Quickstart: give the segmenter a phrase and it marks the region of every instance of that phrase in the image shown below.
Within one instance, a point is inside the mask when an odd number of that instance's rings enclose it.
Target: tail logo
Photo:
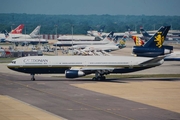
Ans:
[[[155,40],[154,41],[156,42],[156,46],[160,48],[161,48],[164,41],[164,36],[162,36],[162,32],[158,32],[157,35],[156,37],[155,35]]]
[[[125,45],[125,41],[121,39],[119,42],[121,45]]]

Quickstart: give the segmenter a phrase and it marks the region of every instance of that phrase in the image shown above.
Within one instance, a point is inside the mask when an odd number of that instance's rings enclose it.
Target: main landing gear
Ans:
[[[95,77],[92,78],[92,80],[99,80],[97,81],[102,80],[106,80],[106,76],[105,78],[104,74],[101,74],[97,72],[95,73]]]
[[[34,78],[35,74],[31,74],[31,80],[34,81],[35,81],[35,76]]]

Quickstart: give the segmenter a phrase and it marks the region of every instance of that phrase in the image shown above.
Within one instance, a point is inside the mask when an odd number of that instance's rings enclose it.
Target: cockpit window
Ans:
[[[16,64],[16,61],[12,61],[13,64]]]

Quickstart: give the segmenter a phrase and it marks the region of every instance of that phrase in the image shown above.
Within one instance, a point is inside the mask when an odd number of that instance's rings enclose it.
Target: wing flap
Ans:
[[[157,64],[161,65],[164,61],[163,58],[164,60],[165,56],[159,56],[157,57],[156,57],[147,61],[144,62],[139,65],[142,66],[146,66],[153,65],[157,65]],[[163,61],[162,62],[162,60],[163,60]]]
[[[116,69],[112,67],[72,67],[71,70],[75,70],[88,71],[95,71],[102,70],[106,70],[110,71]]]

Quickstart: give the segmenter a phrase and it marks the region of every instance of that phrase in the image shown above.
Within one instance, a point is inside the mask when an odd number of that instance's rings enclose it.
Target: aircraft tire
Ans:
[[[106,78],[107,77],[103,76],[102,75],[101,80],[106,80]]]
[[[92,80],[94,80],[94,81],[98,79],[95,77],[93,77]]]
[[[98,77],[96,78],[98,81],[102,80],[102,77]]]

